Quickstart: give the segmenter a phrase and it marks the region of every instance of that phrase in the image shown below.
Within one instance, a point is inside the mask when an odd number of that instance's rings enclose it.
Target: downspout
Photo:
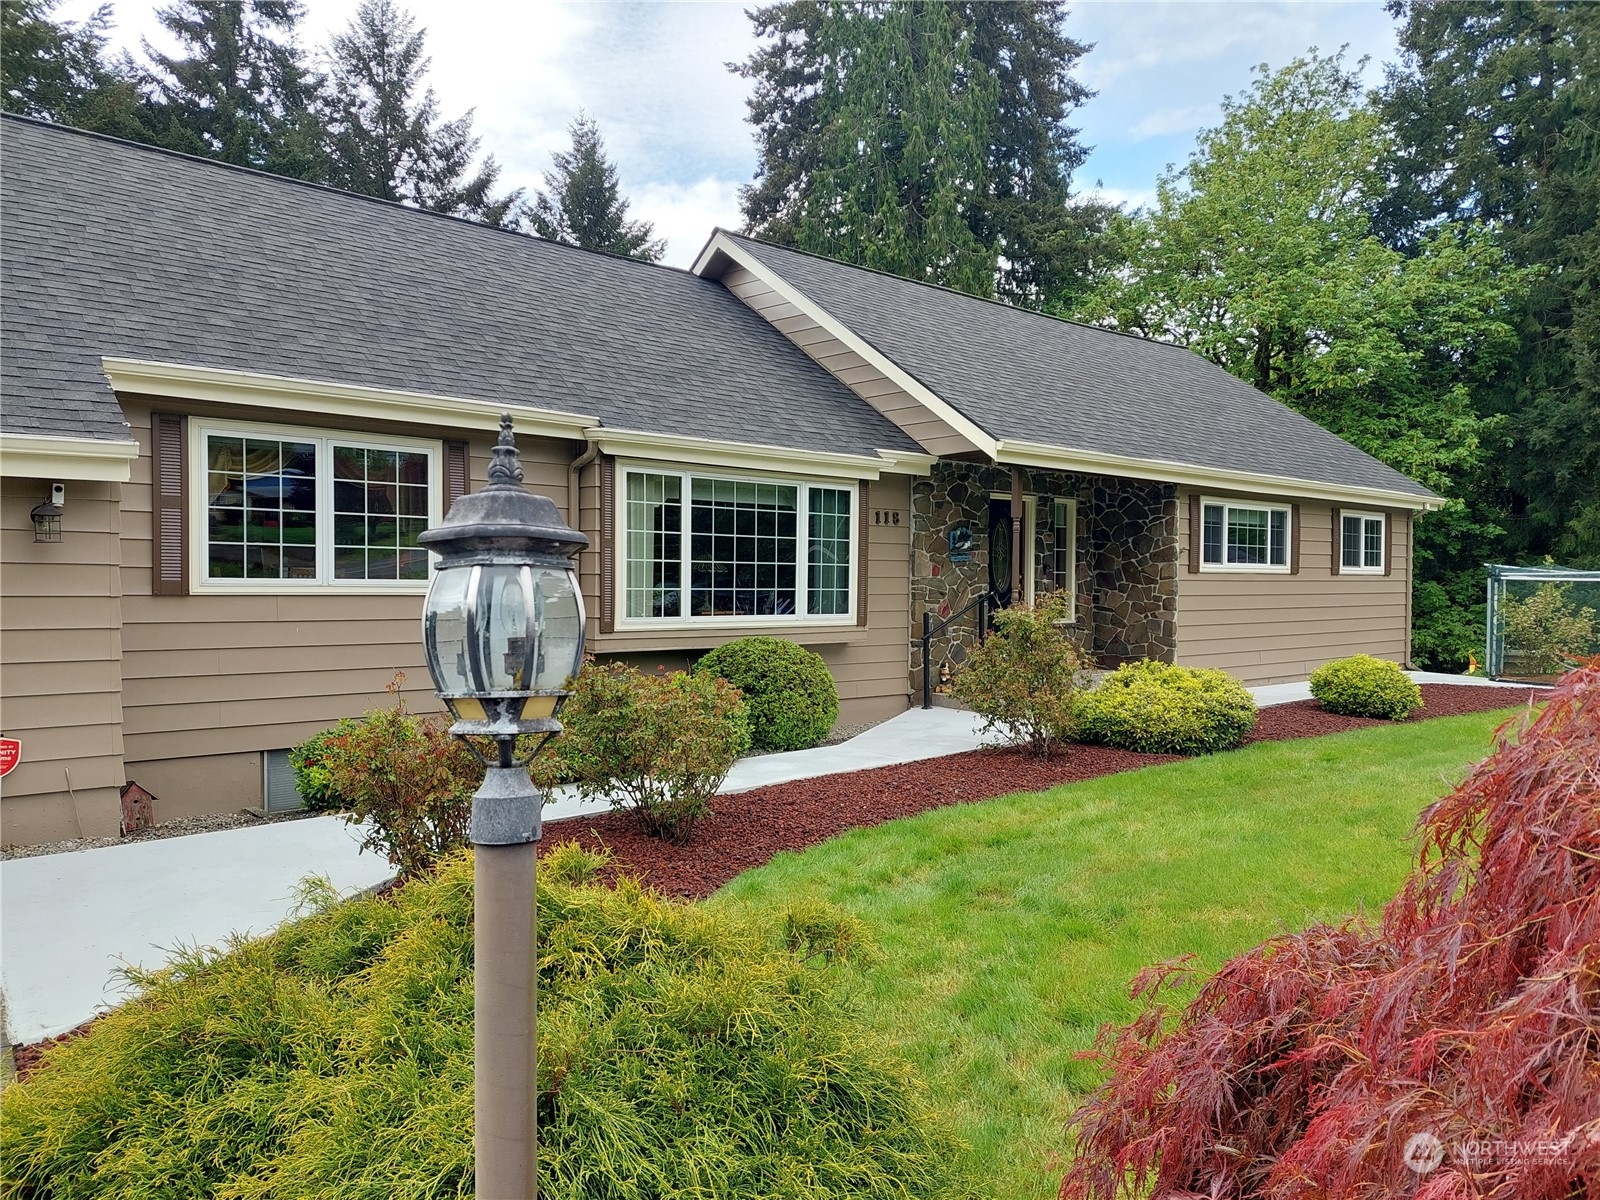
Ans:
[[[567,503],[567,522],[573,529],[580,529],[579,518],[579,491],[582,470],[597,459],[600,451],[598,443],[585,441],[586,449],[577,457],[569,463],[568,470]]]

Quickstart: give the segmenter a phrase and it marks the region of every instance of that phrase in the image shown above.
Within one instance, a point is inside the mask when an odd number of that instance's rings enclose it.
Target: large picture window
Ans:
[[[198,539],[201,582],[223,586],[268,585],[424,586],[429,576],[428,554],[416,541],[437,513],[438,450],[428,443],[397,443],[290,430],[208,425],[197,430],[198,495],[202,497]]]
[[[1385,519],[1381,514],[1355,513],[1341,513],[1340,518],[1341,529],[1340,568],[1341,573],[1382,573],[1384,569]]]
[[[1289,567],[1290,508],[1286,507],[1239,504],[1223,501],[1205,501],[1202,506],[1202,567],[1206,569],[1237,570],[1287,571]]]
[[[640,469],[625,471],[622,541],[625,549],[623,566],[624,618],[633,621],[727,620],[756,623],[846,619],[852,616],[855,542],[854,488],[802,482],[747,479]]]

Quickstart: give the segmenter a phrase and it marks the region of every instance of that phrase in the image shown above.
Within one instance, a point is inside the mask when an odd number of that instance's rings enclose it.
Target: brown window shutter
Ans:
[[[1395,524],[1395,514],[1384,514],[1384,557],[1383,574],[1388,577],[1392,574],[1395,540],[1394,528]]]
[[[152,413],[152,484],[153,492],[152,537],[152,595],[188,595],[187,549],[186,458],[186,418],[180,415]]]
[[[1332,512],[1332,539],[1331,574],[1336,575],[1341,574],[1342,550],[1342,516],[1340,507],[1333,507]]]
[[[455,501],[469,492],[469,444],[462,441],[445,441],[444,446],[445,457],[444,461],[445,507],[446,513]]]
[[[609,456],[598,459],[600,490],[600,600],[599,627],[601,633],[612,633],[615,628],[616,538],[615,527],[616,503],[615,460]]]
[[[859,484],[856,510],[854,516],[857,532],[857,550],[858,556],[856,590],[857,625],[864,628],[868,623],[868,580],[869,536],[864,517],[869,510],[870,496],[870,486],[868,481],[862,480]]]
[[[1196,574],[1200,572],[1202,555],[1202,542],[1203,526],[1201,500],[1198,493],[1191,493],[1189,497],[1189,551],[1187,573]]]
[[[1297,503],[1291,505],[1290,522],[1290,535],[1289,574],[1298,575],[1300,568],[1301,514],[1301,507]]]

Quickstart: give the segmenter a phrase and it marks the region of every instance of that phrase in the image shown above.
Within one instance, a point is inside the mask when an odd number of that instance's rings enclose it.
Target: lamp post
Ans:
[[[506,413],[484,490],[456,499],[441,525],[420,535],[419,542],[442,556],[425,601],[422,635],[435,688],[456,719],[450,732],[466,739],[492,739],[497,752],[491,760],[473,746],[487,770],[472,803],[469,837],[474,846],[475,1183],[480,1200],[532,1200],[536,1195],[536,855],[542,798],[527,774],[530,752],[518,753],[518,739],[533,734],[542,743],[562,731],[557,717],[570,678],[582,667],[585,613],[572,559],[589,539],[566,524],[552,500],[528,493]]]

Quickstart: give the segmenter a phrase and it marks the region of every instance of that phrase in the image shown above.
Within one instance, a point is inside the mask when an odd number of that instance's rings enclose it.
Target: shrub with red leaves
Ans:
[[[1063,1200],[1259,1197],[1287,1200],[1413,1196],[1423,1200],[1563,1200],[1600,1196],[1600,658],[1565,676],[1541,715],[1519,731],[1501,729],[1498,749],[1454,792],[1422,813],[1419,864],[1375,930],[1355,920],[1272,940],[1226,964],[1174,1018],[1156,1002],[1128,1028],[1104,1031],[1095,1056],[1110,1073],[1107,1082],[1079,1108],[1070,1126],[1078,1150],[1060,1191]],[[1169,964],[1140,975],[1133,995],[1151,997],[1185,978],[1181,965]]]

